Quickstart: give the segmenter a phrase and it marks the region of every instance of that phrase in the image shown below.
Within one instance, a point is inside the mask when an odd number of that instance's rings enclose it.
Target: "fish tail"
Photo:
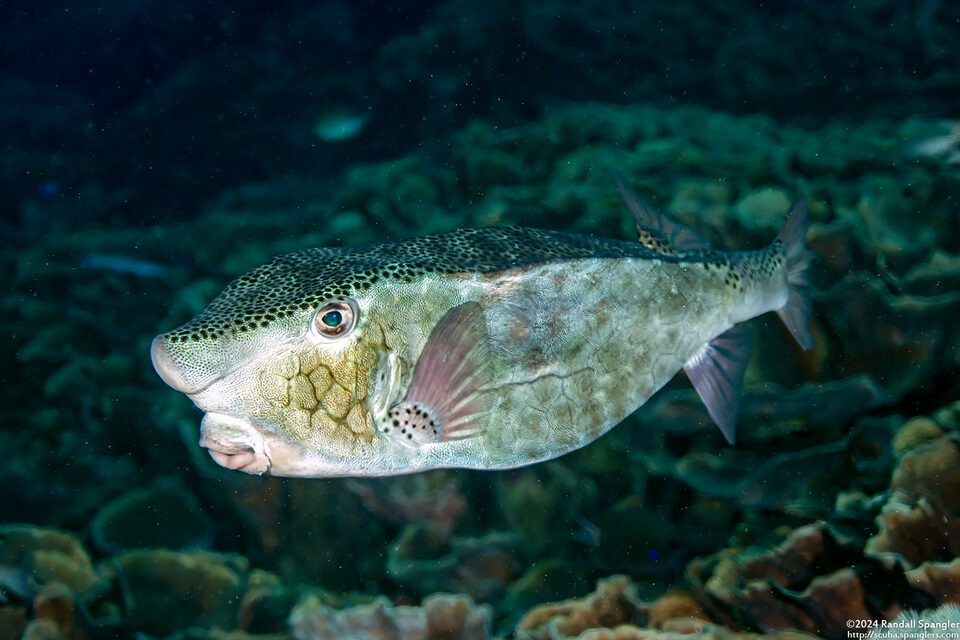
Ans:
[[[807,275],[807,270],[815,255],[805,246],[804,239],[810,225],[805,198],[798,198],[792,206],[774,244],[778,244],[783,253],[788,293],[786,304],[775,310],[799,345],[806,351],[814,347],[814,340],[810,327],[810,319],[812,311],[811,288]]]

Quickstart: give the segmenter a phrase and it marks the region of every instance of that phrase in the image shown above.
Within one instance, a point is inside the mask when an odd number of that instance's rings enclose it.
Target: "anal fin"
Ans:
[[[386,424],[382,428],[384,434],[408,446],[419,447],[430,443],[465,439],[476,435],[490,406],[490,396],[482,391],[492,378],[488,339],[482,306],[476,302],[467,302],[450,309],[435,326],[423,348],[414,369],[409,387],[403,399],[388,409]]]
[[[684,366],[684,370],[706,407],[708,413],[730,444],[734,444],[736,422],[743,376],[752,350],[751,331],[747,325],[736,325],[703,346]]]

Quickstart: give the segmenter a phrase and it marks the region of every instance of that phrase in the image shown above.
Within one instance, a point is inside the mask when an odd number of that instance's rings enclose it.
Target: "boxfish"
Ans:
[[[199,442],[220,466],[255,474],[297,477],[389,476],[439,468],[508,469],[552,459],[589,444],[630,415],[682,369],[727,441],[734,441],[739,392],[752,345],[747,319],[775,310],[802,349],[812,349],[810,286],[806,274],[812,255],[803,242],[809,225],[805,201],[795,201],[773,243],[759,251],[731,252],[714,249],[694,231],[666,217],[641,199],[618,172],[613,181],[636,223],[638,242],[519,227],[470,228],[373,245],[312,248],[281,255],[233,280],[197,317],[153,340],[150,354],[157,373],[170,387],[186,394],[203,413]]]

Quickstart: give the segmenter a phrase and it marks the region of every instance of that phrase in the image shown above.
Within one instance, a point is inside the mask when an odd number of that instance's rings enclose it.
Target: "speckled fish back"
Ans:
[[[401,241],[353,247],[313,248],[281,255],[237,278],[194,319],[165,335],[173,341],[213,339],[232,333],[243,333],[268,326],[275,321],[318,306],[324,301],[335,297],[354,296],[364,292],[381,279],[409,282],[428,274],[491,273],[514,267],[571,259],[636,257],[677,262],[681,257],[658,253],[638,243],[522,227],[497,227],[459,230]]]

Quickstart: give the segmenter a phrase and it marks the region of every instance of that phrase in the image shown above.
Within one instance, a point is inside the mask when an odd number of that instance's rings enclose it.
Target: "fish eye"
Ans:
[[[359,312],[356,302],[351,299],[329,301],[320,307],[313,319],[313,328],[317,335],[327,338],[339,339],[349,333],[355,325]]]

